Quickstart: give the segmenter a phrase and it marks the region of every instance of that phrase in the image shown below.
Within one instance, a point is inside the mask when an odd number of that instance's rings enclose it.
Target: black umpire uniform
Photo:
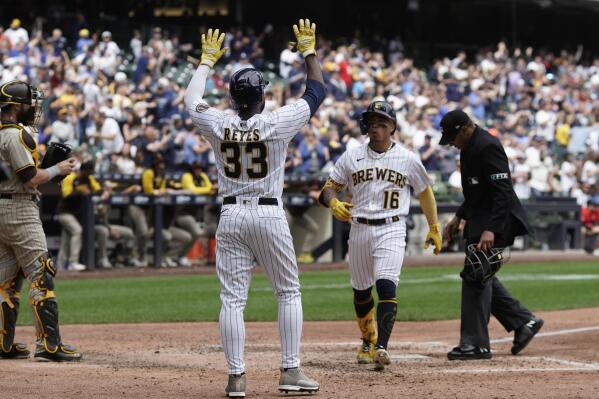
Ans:
[[[513,189],[507,156],[499,140],[480,127],[476,126],[462,110],[454,110],[445,115],[441,123],[443,134],[440,145],[451,144],[461,149],[460,157],[461,165],[461,178],[464,200],[450,224],[465,220],[464,235],[467,244],[479,244],[484,233],[493,232],[495,242],[487,244],[493,248],[504,248],[512,245],[516,236],[527,235],[530,231],[526,214]],[[485,359],[491,358],[488,324],[491,313],[508,332],[515,330],[513,354],[520,352],[530,341],[543,324],[543,320],[537,318],[525,307],[510,295],[497,277],[493,276],[485,283],[462,280],[462,287],[460,345],[447,354],[450,360]]]

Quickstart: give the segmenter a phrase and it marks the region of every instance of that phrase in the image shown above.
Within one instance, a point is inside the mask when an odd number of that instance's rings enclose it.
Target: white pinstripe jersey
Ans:
[[[430,184],[430,180],[422,163],[417,155],[394,141],[394,146],[383,154],[379,154],[369,148],[367,143],[347,151],[340,157],[330,175],[331,180],[348,187],[348,191],[352,194],[352,216],[373,219],[384,218],[399,215],[405,215],[409,214],[410,198],[410,186],[414,189],[415,193],[419,194]]]
[[[203,100],[198,100],[188,110],[194,123],[211,144],[214,151],[218,173],[219,195],[225,196],[272,197],[279,198],[283,194],[284,166],[289,142],[310,119],[310,110],[306,100],[300,99],[295,103],[282,107],[271,113],[256,114],[244,122],[238,115],[232,116],[210,106]]]

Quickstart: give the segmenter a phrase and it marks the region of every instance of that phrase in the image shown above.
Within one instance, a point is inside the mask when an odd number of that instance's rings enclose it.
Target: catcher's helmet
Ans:
[[[505,261],[503,254],[504,248],[492,248],[485,252],[476,248],[476,244],[470,244],[467,248],[467,254],[464,265],[464,269],[459,275],[465,280],[472,283],[480,283],[484,285],[495,275]]]
[[[264,89],[269,83],[269,82],[265,80],[260,72],[253,68],[244,68],[234,73],[231,78],[229,84],[229,89],[233,107],[237,110],[247,108],[251,105],[257,104],[261,102],[263,97]]]
[[[36,106],[36,101],[43,99],[43,94],[36,88],[22,81],[13,80],[0,86],[0,107],[11,104],[23,104]]]
[[[26,104],[31,107],[21,115],[17,117],[17,122],[31,127],[36,128],[41,116],[41,106],[44,99],[43,93],[35,87],[21,81],[14,80],[6,83],[0,86],[0,108],[10,105]]]
[[[368,117],[373,114],[377,114],[382,116],[388,119],[393,122],[395,127],[397,126],[396,116],[393,107],[388,103],[384,101],[373,101],[368,107],[362,114],[359,122],[361,131],[364,135],[368,133],[367,121]]]

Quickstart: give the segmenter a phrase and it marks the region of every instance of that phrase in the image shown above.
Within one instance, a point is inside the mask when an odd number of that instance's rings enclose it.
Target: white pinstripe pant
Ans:
[[[299,357],[303,317],[297,265],[292,241],[283,206],[257,205],[257,198],[250,198],[245,205],[224,205],[221,212],[221,217],[216,234],[216,254],[217,272],[221,287],[221,308],[219,322],[221,337],[230,375],[245,372],[244,355],[245,329],[243,315],[251,280],[251,269],[257,264],[261,265],[270,281],[278,300],[278,326],[282,351],[282,368],[299,367],[300,362]]]
[[[374,285],[375,281],[381,279],[388,279],[398,284],[404,256],[406,243],[406,228],[405,223],[403,219],[397,222],[374,226],[352,222],[349,240],[349,257],[351,284],[356,290],[364,290]]]

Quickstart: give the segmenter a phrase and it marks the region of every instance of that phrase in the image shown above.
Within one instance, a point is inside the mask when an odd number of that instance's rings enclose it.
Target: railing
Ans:
[[[150,207],[154,222],[153,251],[155,264],[161,264],[163,243],[162,236],[164,207],[180,205],[218,205],[222,203],[222,197],[187,194],[150,196],[141,194],[113,194],[107,200],[103,200],[98,196],[82,196],[83,218],[82,222],[83,234],[83,262],[90,268],[95,268],[95,249],[94,228],[95,222],[94,205],[103,203],[116,207],[135,205]],[[580,208],[574,200],[554,199],[545,199],[541,201],[522,204],[528,213],[546,214],[553,216],[554,238],[558,250],[561,245],[563,250],[566,246],[565,236],[571,232],[570,248],[580,248],[581,241],[580,230]],[[344,225],[333,218],[332,239],[333,261],[339,261],[343,260],[343,235]],[[283,201],[285,205],[302,206],[308,207],[315,205],[315,200],[305,194],[284,194]],[[437,203],[438,214],[455,213],[460,204],[456,203]],[[421,208],[417,205],[411,205],[410,210],[411,214],[422,214]],[[52,195],[44,195],[45,198]]]

